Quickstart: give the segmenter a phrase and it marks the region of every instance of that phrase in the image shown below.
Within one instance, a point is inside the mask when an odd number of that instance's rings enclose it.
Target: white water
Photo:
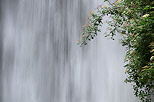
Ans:
[[[2,96],[2,102],[137,102],[138,100],[133,94],[132,86],[123,82],[126,77],[124,73],[124,62],[125,48],[121,47],[117,38],[120,36],[117,36],[115,41],[108,40],[103,37],[103,32],[94,40],[88,43],[88,45],[81,47],[77,46],[77,41],[81,35],[80,30],[85,21],[84,17],[88,16],[89,11],[93,10],[93,9],[104,0],[2,0],[3,22],[3,59],[2,80],[3,87]],[[106,30],[106,24],[102,30]]]

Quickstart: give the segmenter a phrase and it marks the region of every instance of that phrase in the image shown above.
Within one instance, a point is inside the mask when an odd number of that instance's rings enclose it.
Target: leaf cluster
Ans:
[[[120,39],[122,46],[126,46],[127,48],[126,56],[125,61],[127,64],[124,66],[127,70],[128,77],[126,78],[125,82],[133,83],[134,94],[138,97],[144,102],[149,102],[151,101],[150,96],[154,91],[154,1],[152,0],[129,0],[121,1],[119,0],[111,4],[108,0],[103,0],[109,2],[109,7],[101,5],[97,7],[97,12],[94,13],[94,11],[90,12],[85,25],[83,27],[82,39],[78,44],[82,45],[86,45],[88,41],[92,40],[93,38],[97,36],[98,32],[102,32],[101,31],[100,27],[105,23],[107,23],[109,27],[107,29],[110,31],[105,33],[105,37],[109,37],[114,40],[114,36],[117,34],[122,34],[123,38],[121,39]],[[109,20],[105,22],[103,22],[103,18],[104,16],[108,16]]]

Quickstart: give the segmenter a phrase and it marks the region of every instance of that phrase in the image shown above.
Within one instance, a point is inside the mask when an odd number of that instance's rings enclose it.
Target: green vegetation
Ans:
[[[97,7],[97,11],[91,11],[86,19],[86,24],[82,27],[85,27],[81,30],[83,31],[81,38],[82,36],[81,42],[80,40],[78,44],[82,45],[86,45],[88,41],[95,38],[97,36],[98,32],[101,32],[101,29],[100,29],[104,22],[103,21],[103,17],[107,15],[109,19],[106,23],[108,24],[108,32],[106,32],[105,37],[109,37],[114,40],[114,36],[117,34],[122,34],[124,38],[120,39],[122,45],[127,47],[126,57],[125,60],[126,64],[124,67],[126,68],[125,73],[129,74],[125,81],[126,83],[128,82],[133,84],[134,94],[142,100],[142,102],[150,102],[150,96],[154,91],[154,1],[152,0],[129,0],[121,1],[119,0],[113,3],[111,3],[107,0],[103,0],[109,2],[109,7],[101,5]]]

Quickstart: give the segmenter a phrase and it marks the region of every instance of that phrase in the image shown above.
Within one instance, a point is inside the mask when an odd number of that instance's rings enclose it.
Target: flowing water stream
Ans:
[[[118,40],[120,36],[116,36],[116,41],[107,40],[101,32],[95,40],[92,41],[86,46],[81,47],[77,45],[77,40],[80,39],[81,34],[80,29],[84,25],[85,21],[85,17],[88,16],[89,11],[93,10],[97,5],[101,4],[103,0],[1,0],[1,14],[0,21],[1,25],[0,40],[0,56],[1,71],[0,88],[1,92],[0,94],[1,102],[138,102],[138,100],[133,94],[132,86],[123,82],[126,77],[124,73],[124,62],[125,48],[121,47]],[[105,31],[107,25],[104,25],[102,31]]]

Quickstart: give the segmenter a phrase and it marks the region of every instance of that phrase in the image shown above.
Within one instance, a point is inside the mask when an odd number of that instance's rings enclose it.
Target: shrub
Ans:
[[[86,24],[82,27],[85,27],[81,30],[83,31],[81,38],[82,36],[81,42],[80,40],[78,44],[82,45],[86,45],[88,41],[95,38],[97,36],[98,32],[102,32],[101,31],[100,27],[104,24],[103,19],[104,16],[108,16],[110,19],[106,22],[108,25],[109,33],[106,32],[105,37],[109,37],[114,40],[114,36],[119,33],[123,35],[122,39],[120,39],[122,46],[126,46],[127,49],[125,61],[127,63],[124,67],[126,68],[125,72],[129,74],[129,75],[125,80],[125,82],[133,83],[134,94],[138,97],[144,102],[150,102],[150,96],[154,91],[154,1],[152,0],[129,0],[121,1],[119,0],[113,3],[111,3],[107,0],[103,0],[109,2],[109,7],[101,5],[97,7],[97,12],[95,11],[91,11],[86,19]]]

